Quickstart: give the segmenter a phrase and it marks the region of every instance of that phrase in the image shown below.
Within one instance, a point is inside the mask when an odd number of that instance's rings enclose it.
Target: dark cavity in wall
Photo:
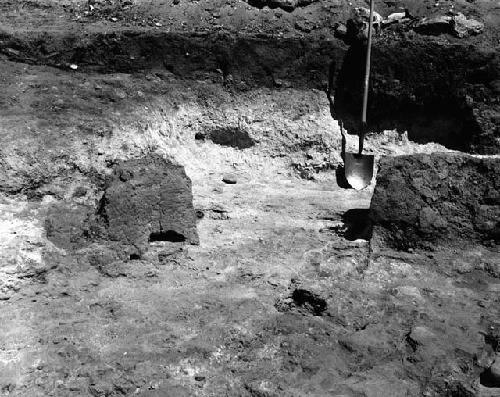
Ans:
[[[373,225],[370,216],[370,211],[367,209],[350,209],[343,215],[342,219],[346,228],[344,234],[345,238],[350,241],[354,241],[358,239],[370,240],[372,236]]]
[[[303,307],[309,310],[313,315],[317,316],[321,316],[323,312],[327,309],[327,304],[326,300],[314,293],[305,289],[300,288],[293,291],[292,298],[296,305]]]
[[[150,234],[149,238],[149,242],[158,242],[162,241],[175,242],[184,242],[186,239],[184,235],[177,232],[173,230],[168,230],[166,231],[154,232]]]
[[[480,384],[488,388],[499,388],[500,386],[500,380],[492,373],[490,368],[488,368],[480,374]]]
[[[207,134],[199,133],[195,135],[195,140],[210,140],[218,145],[231,147],[239,149],[246,149],[251,147],[255,145],[254,141],[249,135],[247,131],[243,130],[238,127],[220,127],[222,128],[211,129]]]

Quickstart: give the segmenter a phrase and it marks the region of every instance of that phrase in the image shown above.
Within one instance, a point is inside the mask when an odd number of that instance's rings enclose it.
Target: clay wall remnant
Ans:
[[[374,242],[402,250],[417,247],[430,247],[441,244],[452,245],[462,245],[475,242],[491,245],[500,243],[500,157],[475,157],[467,155],[451,153],[436,153],[390,157],[386,157],[381,160],[375,189],[371,204],[371,217],[374,223]]]

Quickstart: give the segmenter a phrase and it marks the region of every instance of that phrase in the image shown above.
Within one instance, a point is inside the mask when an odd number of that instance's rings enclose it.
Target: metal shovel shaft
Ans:
[[[362,109],[362,127],[359,133],[359,141],[358,154],[361,155],[363,150],[364,141],[364,137],[366,129],[367,115],[367,105],[368,97],[369,81],[371,65],[371,50],[372,38],[373,24],[374,4],[374,0],[370,0],[370,12],[369,16],[368,37],[364,80],[363,102]]]
[[[370,9],[368,33],[368,38],[365,69],[362,114],[362,125],[359,134],[359,142],[358,153],[345,153],[345,172],[346,178],[349,183],[354,189],[359,190],[364,188],[370,184],[373,176],[374,160],[374,155],[362,155],[363,150],[364,138],[367,126],[366,122],[368,94],[371,59],[371,52],[374,6],[374,0],[370,0]]]

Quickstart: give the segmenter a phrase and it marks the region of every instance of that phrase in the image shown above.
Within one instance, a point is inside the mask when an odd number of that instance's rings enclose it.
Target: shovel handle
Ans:
[[[374,4],[374,0],[370,0],[370,12],[369,16],[368,37],[366,56],[365,72],[364,81],[363,103],[362,110],[362,126],[361,131],[359,135],[359,155],[363,154],[362,153],[363,149],[364,136],[366,131],[366,121],[367,109],[368,93],[370,72],[371,62],[371,52],[372,36],[373,24]]]
[[[364,142],[364,138],[366,130],[366,122],[363,122],[362,125],[361,129],[359,133],[359,138],[358,151],[358,155],[362,156],[361,155],[363,151]]]

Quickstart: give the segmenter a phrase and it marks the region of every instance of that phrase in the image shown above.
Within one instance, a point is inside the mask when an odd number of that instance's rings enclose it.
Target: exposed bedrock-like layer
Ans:
[[[410,156],[386,157],[381,160],[375,189],[371,204],[371,216],[374,223],[374,238],[376,243],[403,250],[411,248],[428,247],[438,245],[465,246],[478,242],[490,245],[500,243],[500,158],[478,158],[467,155],[437,153],[430,155],[425,154]]]
[[[267,35],[244,36],[225,33],[195,33],[189,34],[141,31],[122,31],[111,33],[87,33],[79,35],[58,33],[38,33],[0,34],[0,51],[11,60],[69,68],[69,64],[76,64],[80,70],[129,73],[152,70],[166,79],[169,75],[189,79],[208,79],[224,83],[227,88],[237,92],[260,86],[276,87],[325,88],[329,79],[335,91],[334,117],[343,120],[346,128],[354,133],[359,126],[364,65],[364,48],[355,46],[347,47],[340,39],[284,38]],[[407,130],[410,138],[418,142],[438,142],[450,148],[474,153],[489,154],[498,153],[500,148],[500,122],[499,101],[500,79],[500,59],[496,49],[443,41],[415,36],[396,36],[386,32],[374,42],[368,119],[372,130],[394,129]]]

